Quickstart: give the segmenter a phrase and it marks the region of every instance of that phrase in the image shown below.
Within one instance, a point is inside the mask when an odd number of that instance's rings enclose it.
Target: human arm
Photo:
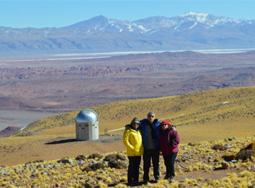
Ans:
[[[180,137],[178,133],[175,128],[171,128],[173,129],[169,132],[168,141],[170,146],[173,147],[177,147],[180,142]]]
[[[123,136],[123,142],[126,147],[131,150],[134,150],[135,149],[133,145],[130,143],[129,138],[129,132],[126,130],[125,129]]]

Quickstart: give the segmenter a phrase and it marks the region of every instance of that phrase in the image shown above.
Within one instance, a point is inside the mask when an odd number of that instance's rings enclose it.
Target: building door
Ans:
[[[84,140],[88,140],[89,138],[89,125],[85,123],[81,124],[79,126],[79,139]]]

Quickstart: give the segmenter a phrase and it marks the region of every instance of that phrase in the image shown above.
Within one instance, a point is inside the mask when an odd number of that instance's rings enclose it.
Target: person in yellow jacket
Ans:
[[[133,186],[138,185],[139,183],[139,170],[141,159],[142,154],[143,156],[142,137],[140,132],[138,129],[140,125],[140,122],[138,118],[134,118],[131,122],[130,124],[126,125],[125,130],[123,136],[123,142],[126,147],[128,159],[129,159],[128,174],[128,185]]]

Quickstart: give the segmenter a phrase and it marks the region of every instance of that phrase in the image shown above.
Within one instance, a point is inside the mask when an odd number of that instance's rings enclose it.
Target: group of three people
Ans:
[[[123,140],[125,147],[126,145],[128,160],[129,158],[128,175],[128,185],[134,186],[139,184],[139,171],[141,159],[143,155],[143,183],[146,184],[149,182],[149,172],[152,160],[153,168],[154,181],[157,182],[160,177],[159,163],[160,153],[162,153],[166,170],[165,179],[172,181],[175,175],[174,164],[178,151],[178,146],[180,142],[180,138],[176,129],[168,120],[161,121],[155,118],[155,113],[149,112],[146,118],[140,121],[138,118],[134,118],[131,123],[126,126],[123,136]]]

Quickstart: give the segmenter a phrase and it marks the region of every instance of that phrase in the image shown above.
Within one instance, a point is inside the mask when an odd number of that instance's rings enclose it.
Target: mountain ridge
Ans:
[[[22,28],[0,27],[0,47],[1,53],[24,52],[28,53],[39,52],[53,53],[56,52],[105,52],[120,51],[149,50],[183,50],[204,49],[227,48],[250,48],[255,47],[255,38],[253,34],[255,30],[255,20],[247,20],[235,19],[227,17],[217,16],[205,13],[188,12],[180,16],[170,17],[159,16],[149,17],[132,21],[108,18],[102,15],[97,16],[89,19],[62,27],[54,27],[36,28],[30,27]]]

